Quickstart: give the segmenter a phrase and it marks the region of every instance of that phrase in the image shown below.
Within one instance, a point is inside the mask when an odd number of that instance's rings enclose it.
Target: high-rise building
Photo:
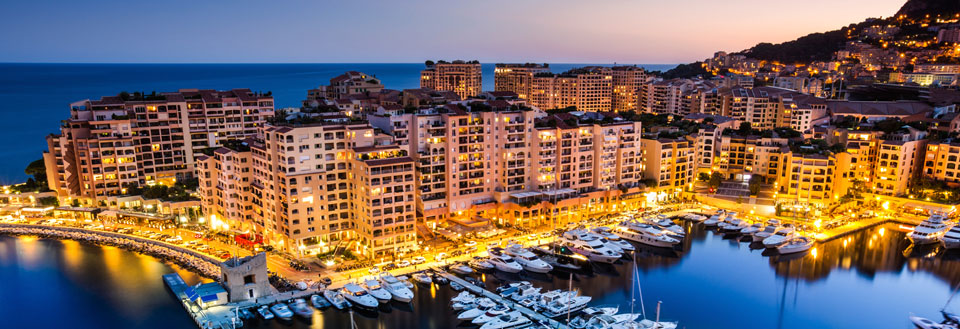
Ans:
[[[330,79],[329,85],[322,85],[315,89],[308,90],[308,100],[313,100],[321,98],[336,100],[351,95],[371,93],[377,93],[383,90],[384,86],[378,78],[361,72],[353,71],[349,71]]]
[[[534,75],[542,73],[550,73],[548,64],[525,63],[527,64],[496,64],[494,73],[495,91],[510,91],[515,93],[521,98],[528,99],[532,93]]]
[[[176,181],[191,177],[194,173],[194,157],[205,149],[218,146],[228,140],[237,140],[252,136],[274,112],[273,98],[268,94],[255,93],[247,89],[225,91],[184,89],[177,92],[157,93],[146,95],[138,93],[103,97],[98,100],[85,100],[71,104],[70,118],[63,121],[60,134],[47,136],[48,151],[43,154],[48,171],[57,173],[48,180],[49,187],[62,198],[75,198],[85,205],[94,204],[108,197],[125,194],[128,187],[158,184],[172,185]]]
[[[481,64],[477,61],[468,61],[456,60],[452,62],[448,62],[441,60],[437,62],[427,61],[425,69],[421,71],[420,87],[443,91],[453,91],[462,99],[481,94],[482,80]]]
[[[531,96],[529,100],[531,105],[544,109],[564,108],[573,106],[579,111],[593,112],[610,111],[611,107],[612,87],[613,78],[611,69],[606,67],[585,67],[567,71],[561,74],[541,73],[534,75]]]
[[[645,69],[635,66],[615,66],[611,68],[612,78],[611,110],[615,112],[624,111],[632,111],[636,110],[639,100],[639,90],[646,81],[647,77]]]

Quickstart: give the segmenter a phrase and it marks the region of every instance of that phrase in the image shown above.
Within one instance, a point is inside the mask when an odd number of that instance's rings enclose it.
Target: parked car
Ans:
[[[443,261],[448,256],[447,253],[441,252],[435,256],[435,260],[438,261]]]
[[[420,264],[425,263],[426,259],[425,258],[421,256],[418,256],[414,258],[413,257],[412,264]]]
[[[376,274],[380,272],[380,270],[377,266],[373,266],[367,271],[371,274]]]
[[[401,268],[411,266],[411,262],[406,260],[405,260],[398,262],[397,266]]]
[[[464,246],[469,247],[473,247],[477,245],[477,242],[472,240],[465,242]]]

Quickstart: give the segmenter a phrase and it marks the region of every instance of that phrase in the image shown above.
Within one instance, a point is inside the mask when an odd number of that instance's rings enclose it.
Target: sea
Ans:
[[[571,287],[583,295],[592,297],[591,305],[616,305],[622,312],[645,313],[646,318],[656,318],[659,301],[660,319],[679,322],[678,328],[695,329],[761,328],[765,329],[856,328],[913,328],[907,317],[914,314],[940,321],[940,310],[959,311],[953,296],[960,279],[960,255],[955,251],[944,251],[937,245],[915,248],[906,239],[904,229],[895,224],[880,225],[829,242],[818,244],[806,254],[782,256],[740,239],[702,228],[702,224],[684,223],[689,234],[679,250],[639,247],[635,261],[629,258],[612,265],[594,265],[587,271],[573,273],[556,271],[545,275],[492,273],[472,274],[486,283],[489,289],[516,281],[528,281],[546,291]],[[191,320],[162,282],[161,275],[178,271],[191,284],[202,281],[199,277],[155,258],[118,249],[75,242],[0,235],[0,328],[136,328],[145,329],[196,328]],[[245,328],[295,329],[350,328],[351,317],[359,329],[434,329],[477,328],[457,320],[448,300],[457,294],[448,286],[416,284],[414,302],[407,304],[392,302],[382,305],[376,312],[326,309],[309,319],[247,321]]]
[[[308,90],[329,82],[331,78],[352,69],[379,77],[387,88],[396,89],[419,88],[419,71],[425,66],[421,63],[256,64],[74,64],[0,63],[0,141],[0,155],[4,155],[4,161],[0,161],[0,184],[9,184],[24,181],[28,176],[23,172],[27,164],[42,157],[42,152],[47,149],[45,136],[58,132],[62,120],[69,119],[69,103],[86,99],[97,99],[102,96],[115,95],[122,91],[161,92],[189,88],[220,89],[248,88],[255,91],[272,91],[276,107],[298,107],[306,96]],[[484,90],[493,90],[493,76],[494,64],[482,64]],[[559,73],[575,67],[612,64],[551,64],[551,71]],[[676,66],[672,64],[639,64],[649,70],[667,70]]]

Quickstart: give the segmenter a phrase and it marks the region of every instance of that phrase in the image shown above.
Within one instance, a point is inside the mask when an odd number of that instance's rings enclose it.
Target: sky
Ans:
[[[666,64],[690,62],[710,57],[716,50],[739,51],[760,42],[784,42],[809,33],[834,29],[872,17],[892,16],[906,0],[470,0],[274,0],[270,1],[230,0],[33,0],[5,2],[0,14],[0,62],[181,63],[302,63],[421,62],[427,59],[475,59],[485,62],[623,63]]]

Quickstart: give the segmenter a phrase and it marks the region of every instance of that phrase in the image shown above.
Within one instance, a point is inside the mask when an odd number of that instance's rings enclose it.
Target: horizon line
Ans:
[[[7,61],[0,61],[0,64],[94,64],[117,65],[185,65],[208,64],[423,64],[426,60],[423,62],[29,62]],[[678,65],[687,63],[626,63],[613,62],[605,63],[583,62],[555,62],[533,61],[502,61],[486,62],[480,61],[480,64],[511,64],[522,63],[565,64],[586,64],[611,65]]]

